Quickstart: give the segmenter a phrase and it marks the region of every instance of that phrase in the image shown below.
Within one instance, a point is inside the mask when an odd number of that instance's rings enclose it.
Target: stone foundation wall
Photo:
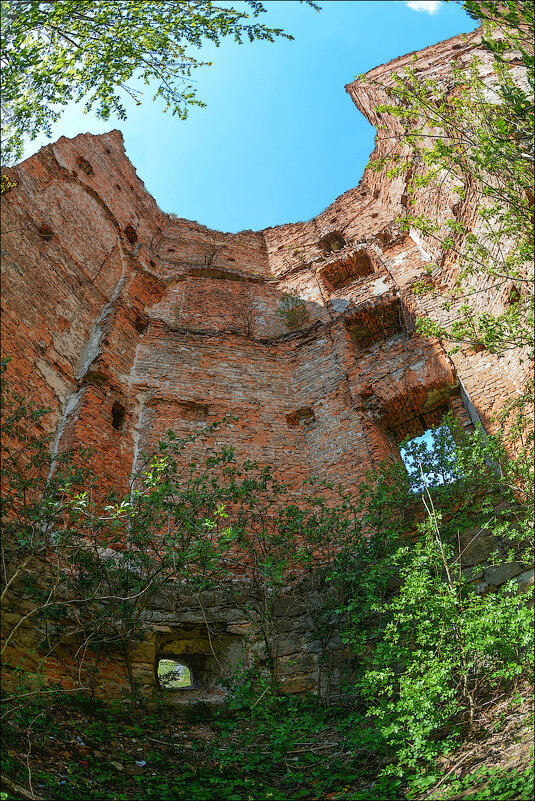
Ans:
[[[227,694],[226,682],[247,667],[256,667],[275,676],[284,692],[299,693],[309,691],[333,698],[339,696],[341,675],[348,672],[348,653],[340,640],[341,618],[335,612],[332,594],[317,576],[290,588],[262,596],[248,581],[236,579],[211,591],[187,592],[171,585],[151,599],[128,649],[130,673],[119,642],[107,644],[99,653],[84,645],[84,638],[73,634],[72,617],[46,623],[28,620],[17,631],[7,648],[6,655],[5,689],[18,690],[21,677],[33,674],[68,689],[82,686],[101,698],[118,697],[132,692],[130,676],[135,685],[137,697],[149,699],[160,697],[172,703],[222,702]],[[176,659],[190,669],[193,687],[174,691],[161,689],[157,674],[158,661],[163,658]],[[3,619],[6,632],[34,607],[22,583],[10,595]],[[43,573],[36,577],[38,585],[43,583]]]

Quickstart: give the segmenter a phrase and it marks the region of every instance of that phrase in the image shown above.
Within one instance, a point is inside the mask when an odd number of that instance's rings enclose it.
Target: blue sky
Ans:
[[[343,87],[357,75],[392,59],[477,27],[458,3],[388,0],[317,0],[323,9],[318,13],[294,0],[268,0],[262,21],[294,35],[294,41],[243,43],[223,42],[219,48],[207,44],[200,52],[200,57],[213,62],[213,66],[199,69],[194,76],[199,98],[208,103],[206,108],[192,108],[185,122],[164,113],[160,102],[153,103],[148,89],[142,107],[127,104],[128,119],[102,121],[83,113],[81,106],[70,106],[52,130],[52,140],[84,132],[101,133],[118,127],[124,134],[126,151],[141,178],[162,209],[222,231],[256,230],[269,226],[310,219],[331,203],[336,197],[358,183],[373,147],[374,131],[353,104]],[[44,137],[29,144],[24,155],[29,156],[49,141]]]

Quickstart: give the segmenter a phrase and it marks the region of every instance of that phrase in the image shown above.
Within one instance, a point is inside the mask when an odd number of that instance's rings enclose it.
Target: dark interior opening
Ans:
[[[325,253],[329,253],[336,252],[342,249],[346,244],[344,237],[337,231],[329,233],[322,238],[319,243]]]
[[[124,229],[124,233],[129,243],[133,245],[138,241],[138,237],[136,232],[134,228],[130,225],[129,225]]]
[[[83,170],[88,176],[94,173],[93,168],[88,160],[80,156],[77,158],[76,162],[79,168]]]
[[[322,272],[322,278],[335,290],[339,289],[349,284],[374,272],[372,262],[365,250],[360,250],[349,255],[333,264],[327,266]]]
[[[112,423],[113,427],[117,430],[121,430],[123,427],[125,421],[126,413],[125,407],[117,401],[113,404],[112,411]]]
[[[136,315],[134,325],[135,329],[138,333],[143,334],[146,330],[149,324],[149,320],[148,317],[141,315]]]
[[[366,349],[379,342],[387,340],[404,332],[410,332],[414,327],[411,315],[403,308],[398,300],[388,303],[380,303],[375,306],[369,306],[361,311],[361,313],[346,321],[346,329],[351,340],[359,350]]]
[[[46,241],[48,241],[52,239],[54,235],[53,231],[50,227],[46,225],[42,225],[39,229],[39,233],[42,239]]]

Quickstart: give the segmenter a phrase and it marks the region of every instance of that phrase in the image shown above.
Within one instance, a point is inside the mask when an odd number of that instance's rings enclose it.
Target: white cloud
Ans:
[[[437,14],[442,4],[439,0],[411,0],[408,2],[406,2],[406,6],[412,10],[419,12],[427,13],[431,15]]]

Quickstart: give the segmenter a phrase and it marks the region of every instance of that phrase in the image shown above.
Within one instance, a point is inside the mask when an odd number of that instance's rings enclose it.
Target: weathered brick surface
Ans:
[[[235,445],[238,456],[270,465],[295,491],[312,473],[354,491],[366,470],[386,458],[399,458],[398,442],[438,422],[446,409],[453,409],[467,428],[473,424],[462,398],[468,396],[487,430],[493,430],[492,416],[524,386],[528,369],[514,352],[502,359],[467,348],[450,358],[438,341],[424,340],[414,333],[414,317],[422,313],[445,320],[438,297],[413,295],[414,282],[427,276],[426,267],[438,254],[434,243],[401,233],[394,220],[406,204],[406,178],[366,171],[358,186],[342,195],[312,221],[229,235],[161,212],[126,157],[119,131],[99,136],[85,135],[56,142],[7,172],[18,184],[3,199],[3,352],[12,357],[11,380],[17,389],[53,411],[50,422],[59,449],[78,444],[94,446],[102,487],[125,491],[133,470],[169,428],[186,435],[229,413],[239,418],[195,446],[199,456],[221,443]],[[435,45],[419,53],[417,68],[446,82],[450,60],[469,59],[479,41],[477,32]],[[409,63],[411,54],[370,72],[371,83],[351,83],[346,90],[373,125],[379,122],[374,107],[384,100],[384,91],[373,84]],[[285,292],[305,301],[307,313],[295,327],[278,312]],[[456,279],[456,265],[445,261],[433,279],[441,289]],[[440,219],[451,217],[455,196],[447,184],[438,200]],[[392,138],[400,133],[398,120],[391,118],[388,141],[377,138],[376,155],[397,146]],[[495,309],[504,308],[510,287],[486,300]],[[457,212],[466,220],[476,219],[472,197]],[[428,213],[436,198],[418,198],[416,212]],[[286,677],[298,686],[320,668]],[[125,678],[112,672],[119,687]]]

